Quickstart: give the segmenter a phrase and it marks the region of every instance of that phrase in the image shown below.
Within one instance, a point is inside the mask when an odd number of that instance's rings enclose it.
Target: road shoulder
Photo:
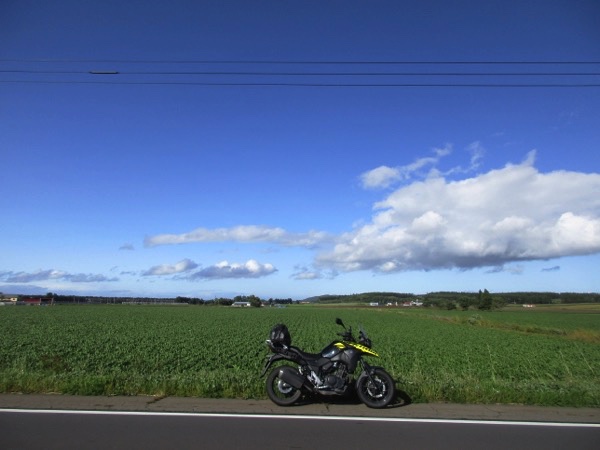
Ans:
[[[470,405],[438,403],[400,405],[380,410],[371,409],[361,404],[351,403],[331,403],[315,402],[292,407],[279,407],[267,400],[208,399],[202,398],[127,396],[89,396],[21,394],[0,394],[0,409],[78,410],[95,411],[123,411],[199,413],[286,415],[308,415],[437,419],[550,422],[577,423],[600,423],[600,408],[567,408],[512,405]]]

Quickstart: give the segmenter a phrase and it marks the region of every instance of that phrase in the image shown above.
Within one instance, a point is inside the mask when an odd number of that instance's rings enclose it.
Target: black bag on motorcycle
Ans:
[[[291,337],[288,329],[286,325],[282,324],[276,324],[272,329],[270,333],[270,340],[273,345],[277,347],[282,346],[290,347],[291,343]]]

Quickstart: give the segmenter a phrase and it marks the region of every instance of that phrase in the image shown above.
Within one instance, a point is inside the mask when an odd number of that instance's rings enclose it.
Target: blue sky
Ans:
[[[386,1],[81,1],[37,2],[6,0],[0,4],[0,212],[0,292],[57,294],[213,297],[243,295],[300,299],[314,295],[385,291],[424,293],[434,291],[600,291],[600,76],[580,74],[600,72],[600,5],[595,1]],[[596,64],[459,64],[455,62],[592,62]],[[597,85],[589,87],[544,87],[540,84]],[[358,62],[400,62],[404,64],[362,64]]]

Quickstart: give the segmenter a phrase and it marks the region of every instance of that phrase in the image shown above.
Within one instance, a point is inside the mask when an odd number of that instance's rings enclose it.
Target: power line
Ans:
[[[285,72],[263,71],[251,71],[247,72],[237,71],[121,71],[69,70],[46,70],[0,69],[0,73],[33,74],[61,74],[124,75],[208,75],[231,76],[360,76],[364,77],[373,76],[599,76],[600,72]]]
[[[555,88],[559,87],[580,88],[597,87],[600,83],[593,78],[581,78],[600,76],[600,71],[583,71],[575,65],[592,65],[600,63],[593,61],[303,61],[281,60],[163,60],[26,59],[3,59],[0,63],[53,63],[68,66],[61,68],[29,68],[25,67],[1,68],[0,74],[25,75],[23,79],[0,80],[0,83],[54,84],[172,85],[221,86],[246,86],[333,87],[474,87],[523,88],[528,87]],[[120,67],[99,70],[79,69],[68,67],[72,63],[92,65],[160,64],[229,64],[246,65],[289,64],[305,65],[292,70],[191,70],[160,70],[156,68],[141,70],[124,70]],[[316,70],[311,64],[323,68],[327,65],[372,65],[382,66],[401,65],[407,69],[390,71],[376,68],[359,70]],[[207,81],[196,79],[178,80],[172,78],[181,76],[218,77]],[[477,83],[451,77],[471,79],[497,77],[494,82],[481,80]],[[387,77],[397,77],[406,80],[395,82],[383,81]],[[460,65],[470,70],[451,70],[449,65]],[[304,77],[323,78],[317,82],[301,81]],[[74,75],[73,79],[56,79],[55,75]],[[268,81],[253,81],[253,77],[273,77]],[[166,78],[154,82],[144,77],[161,76]],[[431,70],[408,67],[421,64],[429,66]],[[251,77],[240,81],[234,81],[226,77]],[[493,66],[494,70],[479,70],[475,67]],[[547,77],[544,81],[528,81],[534,77]],[[125,80],[121,77],[137,76],[145,78]],[[366,80],[375,77],[383,82],[375,83]],[[351,83],[341,80],[355,77],[357,81]],[[40,75],[45,77],[34,79],[26,75]],[[499,70],[502,65],[512,65],[504,70]],[[296,77],[295,81],[285,81],[290,77]],[[436,77],[440,82],[428,82]],[[364,78],[364,82],[358,82],[359,77]],[[92,75],[95,79],[84,79]],[[442,76],[449,79],[441,81]],[[333,76],[340,79],[334,81]]]
[[[39,59],[0,59],[0,62],[33,63],[115,63],[138,64],[237,64],[241,65],[250,64],[293,64],[316,65],[591,65],[600,64],[600,61],[583,60],[555,61],[516,60],[492,61],[493,60],[481,61],[452,60],[446,61],[409,60],[383,61],[351,60],[344,61],[342,60],[330,60],[326,61],[310,60],[192,60],[146,60],[114,59],[52,59],[43,58]]]
[[[600,87],[600,83],[580,83],[576,84],[568,83],[547,83],[543,84],[521,83],[409,83],[375,84],[356,83],[352,84],[338,83],[299,83],[295,82],[289,83],[278,82],[260,83],[251,83],[247,82],[241,83],[210,82],[138,81],[83,81],[73,80],[69,81],[65,80],[0,80],[0,83],[21,84],[86,84],[109,85],[180,85],[238,87],[317,87],[340,88],[376,88],[409,87],[472,88],[584,88]]]

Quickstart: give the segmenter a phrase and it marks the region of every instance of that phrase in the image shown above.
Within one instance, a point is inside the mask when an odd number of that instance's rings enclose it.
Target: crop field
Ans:
[[[415,402],[506,403],[600,407],[600,314],[592,312],[566,312],[558,310],[482,312],[391,308],[348,308],[293,306],[285,308],[231,308],[223,307],[106,305],[99,306],[0,307],[0,392],[46,393],[50,392],[86,395],[137,395],[245,398],[266,398],[263,378],[259,377],[267,350],[264,343],[273,324],[283,322],[289,326],[293,343],[306,351],[317,352],[336,336],[335,317],[341,317],[347,325],[364,327],[381,357],[370,362],[385,367],[397,381],[397,386]]]

